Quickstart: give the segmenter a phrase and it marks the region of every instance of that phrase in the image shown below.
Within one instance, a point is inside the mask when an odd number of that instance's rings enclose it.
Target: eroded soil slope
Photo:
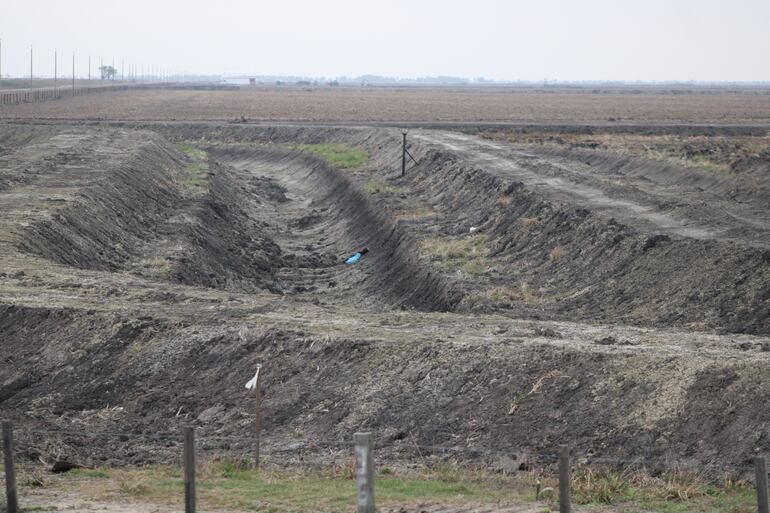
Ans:
[[[278,450],[308,448],[306,440],[347,440],[355,429],[373,429],[384,451],[409,450],[417,444],[497,450],[508,454],[462,453],[516,468],[549,460],[557,443],[571,443],[588,458],[642,458],[652,466],[712,463],[739,469],[756,452],[770,449],[767,415],[756,409],[768,392],[768,276],[765,213],[719,200],[731,215],[716,224],[712,207],[684,208],[702,202],[705,192],[656,192],[599,167],[594,174],[553,155],[523,155],[508,147],[487,147],[476,139],[438,132],[415,133],[411,150],[420,163],[399,177],[399,132],[372,129],[171,124],[147,126],[1,126],[0,131],[0,336],[0,413],[23,427],[69,431],[172,432],[189,423],[200,427],[204,451],[249,451],[253,397],[242,387],[259,361],[264,364],[266,446]],[[163,462],[179,452],[176,443],[127,438],[98,444],[76,433],[42,437],[19,430],[19,455],[48,462],[65,457],[86,464]],[[355,170],[339,170],[302,151],[296,144],[335,143],[367,149],[370,162]],[[344,266],[342,260],[363,244],[372,250],[357,266]],[[678,223],[686,211],[692,224]]]

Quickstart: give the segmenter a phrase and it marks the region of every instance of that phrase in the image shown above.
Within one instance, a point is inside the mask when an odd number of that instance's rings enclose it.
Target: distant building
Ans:
[[[249,78],[249,85],[252,86],[256,86],[256,78]]]

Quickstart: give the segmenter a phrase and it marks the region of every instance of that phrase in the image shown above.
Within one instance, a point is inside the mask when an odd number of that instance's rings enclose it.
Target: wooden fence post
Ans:
[[[403,177],[405,176],[406,162],[406,155],[407,133],[408,133],[406,129],[403,129],[402,132],[403,141],[402,142],[402,163],[401,176]]]
[[[767,466],[765,457],[756,457],[754,460],[755,466],[757,498],[758,504],[758,509],[759,513],[768,513],[768,477]]]
[[[374,486],[374,473],[373,442],[371,433],[366,432],[364,433],[355,433],[354,437],[356,464],[357,492],[357,513],[375,513]]]
[[[4,462],[6,487],[7,513],[18,513],[18,501],[15,474],[14,461],[13,432],[13,427],[11,422],[2,422],[2,433],[4,453]]]
[[[195,513],[196,506],[195,501],[195,431],[193,427],[183,427],[184,439],[184,478],[185,500],[185,513]]]
[[[559,495],[560,513],[571,513],[570,483],[570,471],[569,467],[570,463],[569,452],[569,447],[566,445],[559,445]]]
[[[260,449],[261,427],[261,397],[260,376],[262,365],[258,363],[255,379],[255,388],[254,386],[255,397],[255,469],[259,469],[260,465]]]

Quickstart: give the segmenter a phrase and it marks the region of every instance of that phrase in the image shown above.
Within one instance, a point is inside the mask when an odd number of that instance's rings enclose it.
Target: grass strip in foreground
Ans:
[[[356,494],[353,463],[332,467],[327,470],[299,471],[248,471],[230,460],[200,464],[197,479],[197,495],[200,508],[234,512],[261,511],[273,513],[340,512],[354,510]],[[577,510],[596,513],[718,513],[750,513],[756,511],[756,494],[751,483],[728,480],[719,485],[708,484],[694,474],[675,472],[654,479],[641,473],[577,468],[573,474],[572,497]],[[378,507],[394,507],[419,504],[462,509],[520,507],[543,512],[558,511],[557,483],[551,475],[522,472],[509,475],[442,464],[419,470],[395,470],[385,467],[380,469],[376,479],[375,494]],[[23,498],[38,495],[44,497],[64,493],[103,503],[141,503],[168,506],[181,503],[184,491],[181,470],[174,467],[154,466],[137,469],[83,469],[56,476],[38,471],[23,476],[19,481]],[[541,491],[540,500],[534,497],[537,482]]]

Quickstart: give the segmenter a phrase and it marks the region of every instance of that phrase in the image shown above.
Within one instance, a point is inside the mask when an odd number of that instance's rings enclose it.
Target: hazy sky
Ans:
[[[275,0],[151,0],[4,0],[0,13],[0,38],[2,42],[2,73],[29,74],[29,45],[35,47],[35,74],[53,74],[53,48],[60,51],[60,67],[70,72],[72,51],[76,53],[77,74],[85,74],[87,55],[91,53],[95,68],[100,57],[110,61],[170,67],[177,71],[208,73],[246,72],[265,75],[355,76],[367,73],[403,77],[438,75],[535,80],[770,80],[770,0]]]

